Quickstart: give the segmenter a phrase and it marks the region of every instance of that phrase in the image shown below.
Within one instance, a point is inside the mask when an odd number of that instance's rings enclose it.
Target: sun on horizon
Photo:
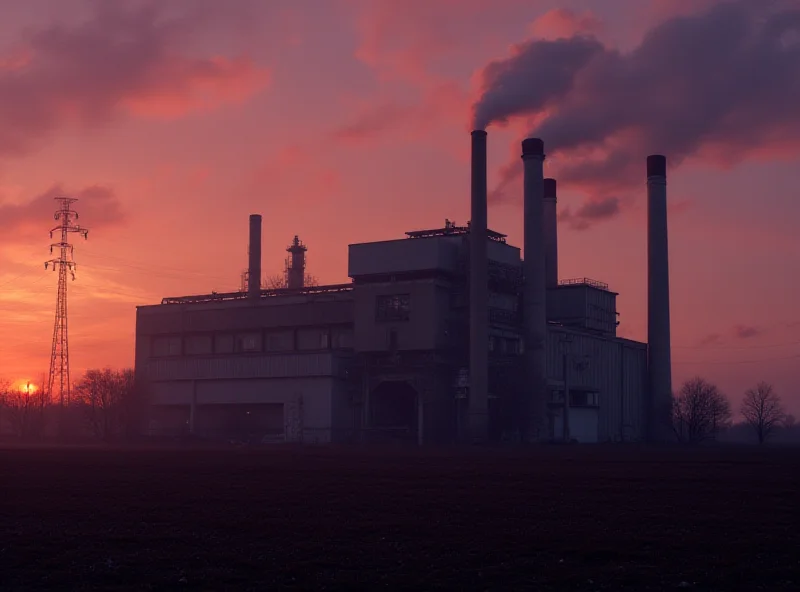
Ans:
[[[39,388],[33,381],[25,379],[19,379],[13,383],[12,388],[24,394],[33,394],[37,392]]]

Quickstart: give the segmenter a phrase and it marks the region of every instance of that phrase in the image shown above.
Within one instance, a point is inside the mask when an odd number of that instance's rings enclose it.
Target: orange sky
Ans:
[[[130,12],[96,1],[30,0],[6,9],[0,26],[0,209],[5,229],[0,254],[0,378],[38,378],[48,367],[57,275],[45,270],[56,191],[79,197],[80,223],[90,228],[89,241],[76,241],[77,280],[69,285],[70,350],[74,377],[88,367],[132,365],[135,305],[158,303],[161,297],[237,289],[246,262],[248,214],[264,215],[264,272],[281,272],[286,246],[296,232],[308,246],[308,271],[327,284],[346,281],[347,243],[401,237],[405,231],[468,219],[470,110],[479,90],[482,68],[531,36],[553,38],[586,31],[622,53],[636,47],[649,27],[677,13],[689,15],[715,2],[492,0],[316,0],[215,2],[211,0],[125,3]],[[800,415],[800,315],[797,311],[800,247],[794,227],[800,211],[796,196],[800,173],[796,137],[764,137],[746,152],[708,143],[669,172],[674,381],[700,374],[717,383],[736,402],[757,380],[771,380],[795,413]],[[564,218],[559,234],[560,277],[586,276],[607,282],[619,295],[622,335],[645,340],[645,197],[643,152],[640,183],[619,195],[620,211],[577,230]],[[537,116],[489,128],[490,186],[499,184],[503,167],[518,158],[519,143]],[[521,186],[513,180],[503,201],[490,206],[490,225],[521,247]],[[574,213],[597,195],[579,183],[560,183],[558,208]],[[550,156],[545,173],[555,175],[572,162],[569,152]]]

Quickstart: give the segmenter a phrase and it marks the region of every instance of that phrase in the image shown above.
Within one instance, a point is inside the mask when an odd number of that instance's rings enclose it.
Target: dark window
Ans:
[[[315,350],[328,349],[329,345],[329,334],[327,328],[306,328],[297,330],[297,350]]]
[[[217,334],[214,339],[214,353],[219,354],[229,354],[234,352],[234,336],[230,334]]]
[[[236,352],[260,352],[262,349],[262,335],[259,333],[252,332],[254,333],[244,333],[236,335]]]
[[[595,407],[599,406],[599,393],[590,391],[570,391],[570,406],[579,407]]]
[[[181,346],[182,344],[182,340],[180,336],[160,336],[153,339],[153,356],[158,357],[179,356],[182,352]]]
[[[402,294],[400,295],[385,295],[377,296],[376,301],[376,321],[407,321],[410,316],[410,294]]]
[[[206,355],[212,353],[212,339],[211,335],[190,335],[185,338],[184,346],[186,355]]]
[[[393,352],[397,351],[398,347],[398,335],[396,329],[391,329],[389,332],[389,351]]]

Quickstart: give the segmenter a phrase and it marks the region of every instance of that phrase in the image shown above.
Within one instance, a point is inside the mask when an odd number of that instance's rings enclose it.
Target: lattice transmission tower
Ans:
[[[50,244],[51,255],[56,248],[59,253],[58,257],[45,262],[45,269],[52,265],[54,271],[58,270],[58,286],[55,319],[51,350],[51,356],[47,392],[52,401],[55,394],[54,388],[58,388],[58,400],[61,407],[70,402],[71,386],[69,364],[67,297],[67,274],[74,280],[76,267],[73,257],[73,245],[68,242],[69,234],[76,233],[87,239],[89,230],[77,225],[78,213],[71,207],[78,199],[67,197],[56,197],[55,200],[61,205],[54,215],[54,219],[61,223],[50,231],[51,238],[60,231],[60,242]]]

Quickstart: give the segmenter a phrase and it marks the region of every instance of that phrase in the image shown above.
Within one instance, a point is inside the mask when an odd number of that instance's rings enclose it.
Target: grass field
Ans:
[[[373,452],[324,449],[208,450],[0,449],[0,590],[418,590],[797,590],[800,578],[800,451],[772,449],[654,450],[618,447],[551,447],[522,452]]]

